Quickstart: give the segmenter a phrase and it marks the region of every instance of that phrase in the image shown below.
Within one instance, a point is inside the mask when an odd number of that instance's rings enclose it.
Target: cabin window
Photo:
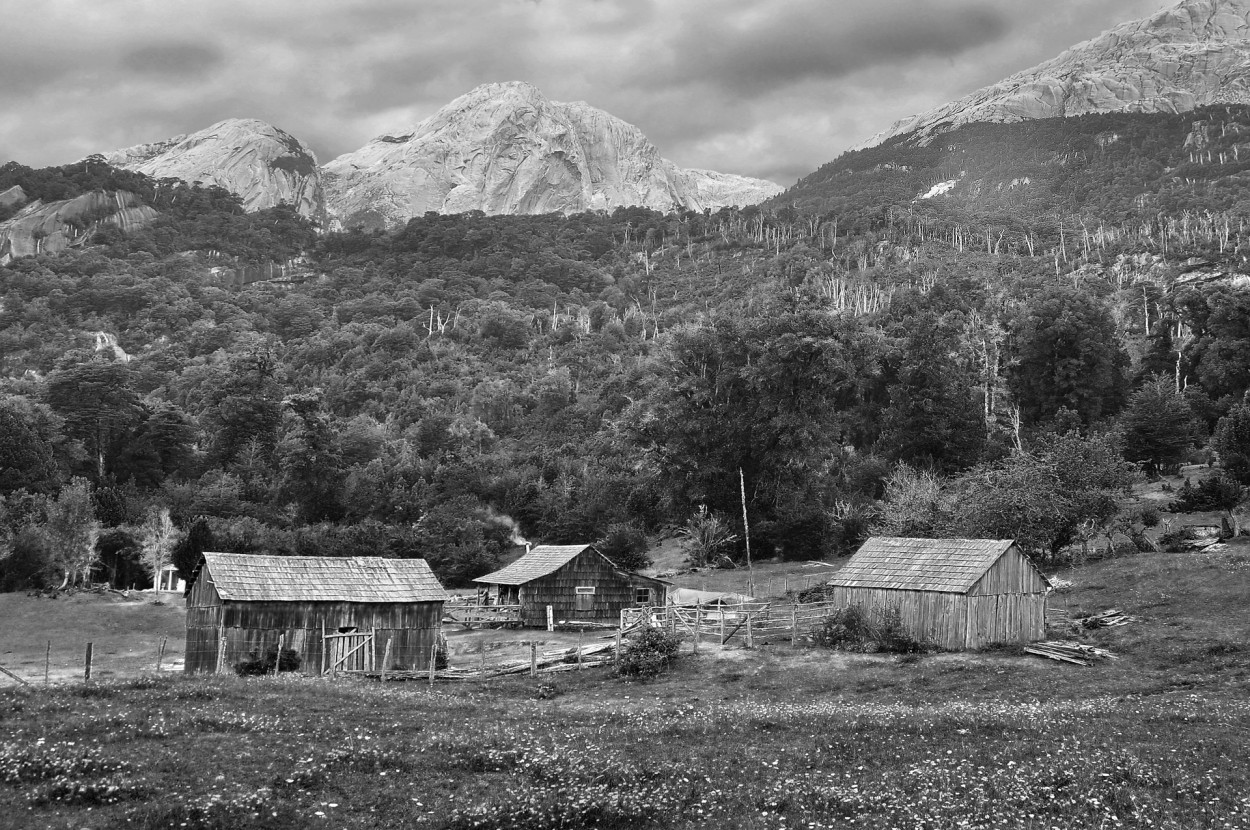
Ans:
[[[338,628],[338,633],[343,634],[355,633],[357,630],[357,626],[342,626]]]
[[[652,601],[651,589],[647,588],[635,588],[635,604],[640,605],[650,605]]]
[[[575,590],[577,594],[581,595],[582,594],[594,595],[596,591],[595,586],[578,586]]]
[[[576,599],[575,610],[579,612],[591,612],[594,610],[595,586],[577,586],[575,589],[575,597]]]

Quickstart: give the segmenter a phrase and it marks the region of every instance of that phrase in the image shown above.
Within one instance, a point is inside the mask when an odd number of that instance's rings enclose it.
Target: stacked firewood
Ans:
[[[1053,660],[1071,663],[1083,666],[1089,666],[1093,660],[1108,659],[1118,659],[1118,655],[1103,649],[1073,641],[1049,641],[1032,644],[1024,648],[1024,652]]]

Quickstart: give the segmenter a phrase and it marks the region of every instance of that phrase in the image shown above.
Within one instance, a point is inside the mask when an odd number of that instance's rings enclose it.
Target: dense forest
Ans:
[[[57,200],[98,189],[136,192],[161,218],[138,231],[102,228],[68,252],[13,260],[0,271],[0,589],[91,580],[143,585],[166,556],[188,570],[202,551],[425,557],[449,586],[491,570],[517,541],[596,542],[626,565],[638,565],[648,534],[685,532],[694,560],[730,563],[744,554],[743,496],[754,555],[800,558],[848,553],[869,533],[1016,537],[1037,557],[1057,562],[1102,538],[1134,541],[1158,517],[1122,510],[1130,482],[1192,460],[1220,459],[1217,483],[1186,497],[1231,510],[1250,478],[1250,271],[1250,109],[1221,108],[1180,116],[1113,116],[965,127],[922,147],[901,139],[838,159],[763,207],[665,216],[642,208],[564,216],[424,215],[398,231],[322,233],[287,207],[247,214],[231,193],[115,171],[98,161],[36,171],[13,163],[0,167],[0,192],[17,185],[32,199]]]

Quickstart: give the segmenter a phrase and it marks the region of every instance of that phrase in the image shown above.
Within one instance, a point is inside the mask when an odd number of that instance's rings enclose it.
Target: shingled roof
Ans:
[[[836,586],[928,591],[962,594],[968,592],[999,558],[1015,544],[1014,540],[955,539],[930,539],[874,537],[868,539],[827,584]]]
[[[235,601],[288,601],[295,602],[326,601],[378,603],[443,602],[449,597],[424,559],[389,559],[377,557],[357,557],[349,558],[252,555],[228,553],[205,552],[202,570],[206,567],[222,600]]]
[[[579,545],[540,545],[534,547],[513,563],[497,571],[474,580],[475,582],[487,584],[520,585],[552,573],[565,565],[578,555],[592,546],[588,544]]]

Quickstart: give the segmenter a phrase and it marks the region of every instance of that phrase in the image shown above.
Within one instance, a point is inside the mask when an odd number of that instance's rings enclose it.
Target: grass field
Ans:
[[[313,680],[293,677],[188,679],[173,674],[0,692],[0,825],[25,828],[632,828],[636,827],[1073,828],[1250,828],[1250,548],[1236,545],[1219,554],[1152,554],[1098,562],[1061,574],[1075,585],[1056,599],[1075,612],[1118,607],[1142,618],[1131,626],[1090,632],[1087,639],[1123,656],[1087,669],[1019,655],[1018,649],[926,656],[846,655],[780,645],[752,651],[706,648],[655,682],[625,684],[602,669],[460,686]]]

